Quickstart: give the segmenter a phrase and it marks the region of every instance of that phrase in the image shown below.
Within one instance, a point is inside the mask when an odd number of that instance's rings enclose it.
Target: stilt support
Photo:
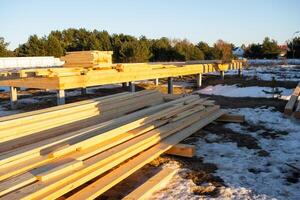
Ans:
[[[157,78],[155,80],[154,78],[154,83],[157,87],[159,84],[159,79]]]
[[[129,88],[130,92],[135,92],[135,86],[134,82],[129,82]]]
[[[238,75],[241,76],[243,75],[243,73],[242,69],[238,69]]]
[[[168,94],[173,94],[173,77],[168,77]]]
[[[12,110],[17,109],[17,88],[12,86],[10,88],[10,102],[11,108]]]
[[[196,87],[199,88],[202,86],[202,74],[196,74],[196,85],[197,83]]]
[[[81,88],[81,95],[84,96],[87,94],[87,88]]]
[[[224,71],[220,71],[220,76],[223,81],[224,79],[224,75],[225,77]]]
[[[65,104],[65,90],[58,90],[57,93],[57,105],[60,105]]]

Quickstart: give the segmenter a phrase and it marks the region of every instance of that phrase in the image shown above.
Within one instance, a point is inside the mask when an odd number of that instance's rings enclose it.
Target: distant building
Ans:
[[[244,53],[245,53],[244,49],[241,48],[241,47],[237,47],[233,49],[233,55],[237,56],[239,58],[243,58],[244,57]]]
[[[288,49],[288,47],[285,43],[284,45],[278,45],[278,46],[280,50],[279,58],[280,57],[286,57]]]

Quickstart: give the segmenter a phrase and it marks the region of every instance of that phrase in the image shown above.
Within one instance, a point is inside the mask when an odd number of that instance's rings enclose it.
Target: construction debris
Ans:
[[[33,142],[25,145],[17,145],[13,149],[3,150],[0,156],[0,199],[54,199],[64,196],[70,199],[94,199],[157,157],[173,148],[177,144],[203,127],[227,113],[212,102],[197,95],[188,96],[164,103],[156,104],[164,98],[153,91],[136,93],[137,97],[142,96],[149,101],[155,97],[156,101],[148,102],[144,106],[154,105],[123,116],[119,113],[126,113],[125,108],[145,100],[132,100],[129,94],[122,94],[109,98],[91,102],[77,105],[61,107],[61,113],[57,109],[37,111],[36,115],[41,117],[34,118],[34,114],[21,117],[12,116],[0,121],[8,124],[10,130],[15,126],[21,126],[26,122],[29,132],[24,133],[21,129],[6,135],[1,138],[3,145],[26,136],[31,136]],[[48,128],[52,129],[51,120],[63,121],[63,116],[77,117],[77,111],[81,116],[84,112],[79,111],[93,106],[100,105],[100,110],[105,109],[103,113],[96,112],[101,116],[122,116],[100,123],[95,123],[83,129],[79,128],[75,131],[54,135],[50,134],[45,138],[35,140],[34,130],[38,123],[50,124]],[[58,124],[59,128],[61,124],[68,123],[69,117],[66,121]],[[31,116],[33,120],[32,125],[28,121]],[[127,104],[121,103],[128,98]],[[134,109],[127,109],[128,113]],[[48,117],[46,113],[52,113]],[[94,114],[91,110],[90,115]]]

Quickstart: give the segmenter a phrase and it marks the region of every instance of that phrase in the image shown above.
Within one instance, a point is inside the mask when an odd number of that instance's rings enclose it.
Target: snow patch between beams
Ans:
[[[218,95],[230,97],[251,97],[268,98],[272,98],[272,94],[266,93],[263,91],[271,92],[273,88],[267,87],[260,87],[256,86],[246,87],[239,87],[236,85],[219,85],[221,84],[213,86],[209,86],[203,89],[197,91],[197,93],[211,95]],[[293,91],[293,89],[288,89],[280,87],[277,89],[282,92],[280,99],[284,99],[288,100]]]

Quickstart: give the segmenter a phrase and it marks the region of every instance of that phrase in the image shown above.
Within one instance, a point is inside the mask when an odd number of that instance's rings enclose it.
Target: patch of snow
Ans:
[[[266,91],[271,92],[273,88],[267,87],[260,87],[256,86],[246,87],[239,87],[236,85],[219,85],[221,84],[213,86],[209,86],[203,89],[197,91],[197,93],[211,95],[218,95],[230,97],[253,97],[268,98],[272,98],[272,94],[268,94],[263,91]],[[293,89],[288,89],[280,87],[279,86],[279,91],[282,91],[281,97],[279,98],[288,100],[293,91]]]
[[[277,65],[275,64],[280,65],[300,65],[300,59],[283,59],[285,60],[281,59],[251,59],[247,60],[248,64],[251,65]]]
[[[2,106],[0,106],[0,117],[1,117],[5,116],[19,113],[19,111],[17,110],[8,110]]]
[[[278,65],[274,66],[250,66],[246,68],[244,68],[243,73],[243,75],[249,77],[253,78],[254,77],[260,80],[270,81],[273,77],[278,81],[300,81],[300,66],[292,65]]]
[[[232,113],[245,115],[247,123],[254,126],[260,125],[265,127],[270,131],[285,131],[289,135],[283,135],[274,139],[269,139],[263,138],[260,134],[262,130],[255,132],[249,132],[244,125],[230,123],[224,126],[232,129],[236,132],[244,134],[250,134],[256,138],[262,148],[270,153],[270,157],[261,157],[257,155],[256,150],[244,148],[239,148],[236,144],[231,142],[223,143],[207,143],[201,138],[197,144],[197,154],[204,157],[205,162],[209,162],[217,164],[218,168],[216,175],[220,176],[229,187],[241,187],[249,189],[254,193],[262,195],[266,195],[267,199],[300,199],[300,182],[294,184],[287,182],[286,178],[291,169],[285,164],[288,163],[300,167],[300,123],[284,116],[282,113],[272,110],[272,108],[260,108],[254,109],[248,108],[232,109]],[[249,168],[255,168],[259,173],[249,172]]]

